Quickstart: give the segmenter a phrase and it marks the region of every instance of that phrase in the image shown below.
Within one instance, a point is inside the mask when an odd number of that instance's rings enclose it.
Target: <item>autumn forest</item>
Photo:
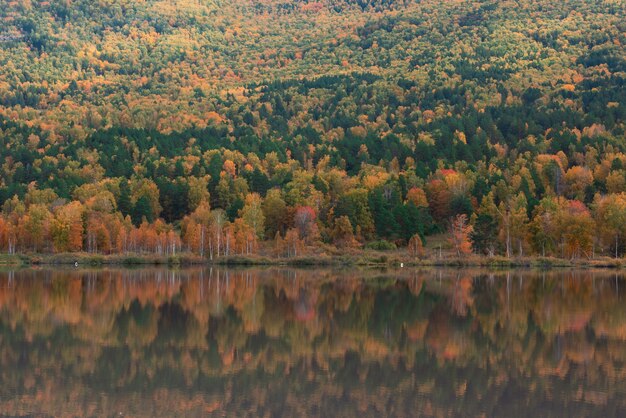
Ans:
[[[621,0],[510,1],[280,0],[0,0],[0,251],[11,254],[35,253],[152,254],[170,258],[184,253],[211,260],[237,255],[293,258],[373,250],[396,251],[416,259],[442,252],[460,258],[475,255],[513,257],[539,256],[578,259],[624,256],[626,247],[626,8]]]

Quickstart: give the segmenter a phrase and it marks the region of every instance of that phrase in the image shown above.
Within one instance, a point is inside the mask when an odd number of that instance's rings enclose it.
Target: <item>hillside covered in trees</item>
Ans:
[[[511,1],[277,0],[92,0],[0,1],[0,251],[9,252],[177,253],[186,250],[211,259],[236,254],[271,253],[282,258],[359,247],[388,248],[408,246],[412,255],[421,256],[431,234],[447,233],[450,250],[461,256],[468,253],[514,256],[531,254],[572,258],[600,255],[622,256],[626,250],[626,8],[622,0]]]

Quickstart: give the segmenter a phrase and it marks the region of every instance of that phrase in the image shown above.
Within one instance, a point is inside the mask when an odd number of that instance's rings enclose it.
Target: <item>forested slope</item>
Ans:
[[[472,250],[482,253],[526,254],[531,252],[571,257],[588,256],[594,252],[620,255],[626,248],[626,164],[624,124],[626,113],[626,13],[623,1],[414,2],[410,1],[173,1],[89,0],[0,2],[0,158],[0,203],[4,202],[0,231],[0,247],[10,251],[172,251],[184,248],[208,255],[255,252],[259,240],[277,240],[277,253],[291,256],[320,243],[354,247],[379,238],[404,245],[417,234],[422,243],[429,234],[459,226],[450,243],[460,253]]]

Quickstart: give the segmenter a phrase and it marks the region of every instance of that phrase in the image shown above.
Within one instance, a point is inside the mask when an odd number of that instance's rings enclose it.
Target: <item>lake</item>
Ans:
[[[90,270],[42,268],[0,272],[0,416],[126,416],[131,417],[216,416],[330,416],[353,417],[405,416],[600,417],[626,416],[626,284],[623,276],[612,271],[490,272],[479,270],[300,270],[275,268],[259,269],[116,269]]]

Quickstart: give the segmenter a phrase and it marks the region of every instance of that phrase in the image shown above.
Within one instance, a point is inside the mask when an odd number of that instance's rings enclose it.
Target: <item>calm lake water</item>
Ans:
[[[478,270],[404,271],[343,271],[274,269],[214,270],[36,270],[0,271],[0,416],[131,416],[135,417],[258,416],[479,416],[526,417],[530,416],[597,417],[626,416],[626,281],[616,273],[587,271],[490,273]]]

